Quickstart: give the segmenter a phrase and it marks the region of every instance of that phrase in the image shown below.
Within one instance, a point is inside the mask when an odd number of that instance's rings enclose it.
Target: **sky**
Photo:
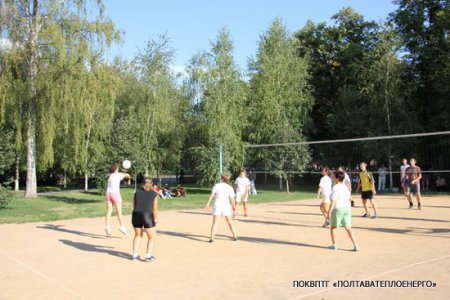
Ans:
[[[106,53],[108,60],[118,55],[125,59],[132,59],[139,50],[143,50],[150,39],[156,39],[159,35],[167,33],[171,40],[171,44],[175,51],[174,69],[180,71],[199,50],[209,50],[211,42],[215,39],[220,29],[226,27],[229,31],[234,44],[234,57],[237,64],[242,70],[246,69],[248,58],[255,55],[259,38],[268,28],[270,24],[275,18],[280,17],[290,32],[295,32],[304,26],[309,19],[315,22],[332,22],[331,17],[344,7],[350,6],[362,14],[366,20],[382,21],[386,19],[389,13],[396,9],[391,0],[239,0],[108,0],[104,0],[105,6],[105,13],[115,24],[117,29],[124,31],[122,44],[112,46]]]

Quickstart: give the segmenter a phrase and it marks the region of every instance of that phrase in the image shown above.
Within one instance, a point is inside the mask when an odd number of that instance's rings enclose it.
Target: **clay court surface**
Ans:
[[[448,196],[424,197],[422,210],[408,210],[406,201],[399,196],[378,196],[381,217],[375,220],[362,218],[363,210],[359,200],[353,211],[353,226],[361,251],[351,252],[352,246],[343,229],[338,230],[337,241],[340,251],[326,249],[330,245],[329,230],[321,227],[323,221],[315,200],[298,201],[253,205],[248,219],[238,215],[235,223],[240,239],[231,242],[225,220],[220,223],[215,243],[208,243],[211,217],[206,210],[166,211],[160,213],[157,243],[153,253],[157,258],[157,262],[130,261],[132,235],[124,236],[119,232],[116,218],[113,237],[103,237],[103,218],[81,219],[39,223],[0,225],[0,299],[250,299],[447,299],[450,292],[450,200]],[[370,280],[431,280],[438,285],[434,288],[312,288],[293,288],[293,280]],[[141,256],[145,252],[141,244]],[[130,225],[130,216],[125,217]]]

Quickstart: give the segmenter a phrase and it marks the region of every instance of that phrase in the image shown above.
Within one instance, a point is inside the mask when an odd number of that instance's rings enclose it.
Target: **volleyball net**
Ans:
[[[415,158],[422,171],[422,180],[423,190],[430,190],[448,191],[450,180],[450,131],[436,132],[346,139],[315,141],[305,141],[290,143],[245,145],[244,165],[255,178],[257,184],[263,185],[278,184],[284,179],[292,185],[317,186],[320,176],[321,169],[326,166],[333,170],[342,166],[350,176],[355,177],[359,171],[359,163],[363,161],[368,162],[368,168],[374,175],[376,182],[384,180],[384,191],[397,191],[400,186],[400,167],[404,158],[408,160]]]

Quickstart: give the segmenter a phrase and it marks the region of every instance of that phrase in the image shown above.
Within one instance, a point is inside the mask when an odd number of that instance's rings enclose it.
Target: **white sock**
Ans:
[[[151,253],[147,253],[146,257],[149,258],[152,256]]]
[[[133,257],[138,257],[139,256],[138,253],[133,253]]]

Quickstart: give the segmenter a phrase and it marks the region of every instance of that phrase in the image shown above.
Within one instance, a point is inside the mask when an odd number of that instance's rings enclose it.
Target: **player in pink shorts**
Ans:
[[[123,201],[122,200],[120,193],[107,192],[106,195],[106,200],[107,202],[111,202],[113,205],[118,204],[119,204]]]
[[[122,233],[126,235],[127,231],[123,221],[122,214],[122,198],[120,192],[120,182],[125,178],[130,178],[130,175],[126,173],[119,173],[118,168],[114,163],[110,170],[110,174],[108,178],[108,184],[106,194],[106,210],[105,221],[106,223],[105,232],[107,236],[111,236],[110,224],[110,220],[112,212],[113,206],[115,207],[120,225],[119,229]]]

